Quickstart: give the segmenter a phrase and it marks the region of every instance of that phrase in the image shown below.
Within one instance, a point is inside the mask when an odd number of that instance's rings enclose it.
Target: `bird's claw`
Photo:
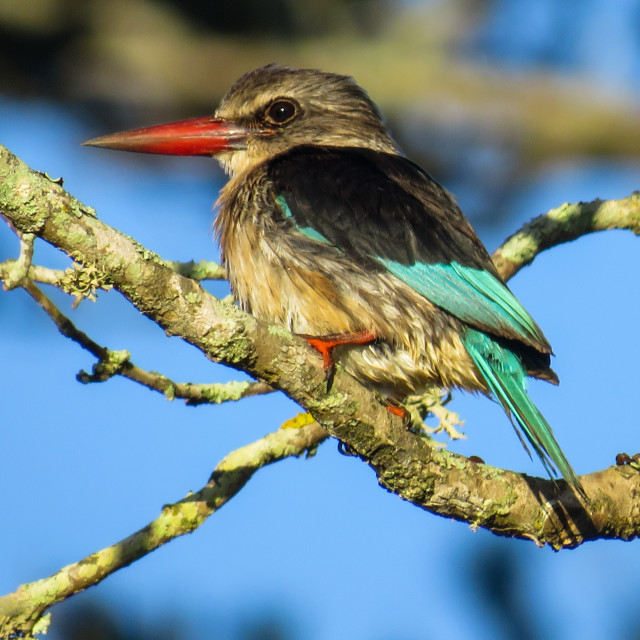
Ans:
[[[338,441],[338,450],[340,454],[351,457],[358,456],[357,452],[351,447],[347,444],[342,441]]]
[[[335,375],[335,363],[331,362],[329,365],[324,367],[324,376],[326,384],[326,388],[327,394],[331,390],[333,383]]]
[[[327,387],[327,392],[331,391],[335,375],[335,364],[332,352],[335,347],[345,345],[367,344],[376,340],[376,336],[372,333],[368,331],[361,331],[363,332],[351,333],[334,334],[323,336],[314,336],[306,334],[297,334],[308,342],[310,346],[320,353],[323,359],[324,376]]]
[[[388,411],[392,414],[401,418],[405,427],[409,426],[411,422],[411,416],[409,411],[403,406],[392,402],[387,400],[385,405]]]

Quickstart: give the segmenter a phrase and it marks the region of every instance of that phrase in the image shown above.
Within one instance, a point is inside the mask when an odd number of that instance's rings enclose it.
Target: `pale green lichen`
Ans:
[[[175,386],[174,384],[167,381],[167,382],[166,386],[162,389],[162,391],[164,395],[169,401],[173,401],[175,399],[176,391]]]
[[[73,305],[74,309],[83,299],[96,300],[98,288],[107,291],[113,287],[111,277],[109,273],[94,265],[83,266],[75,261],[71,267],[65,270],[64,274],[60,279],[58,283],[61,289],[75,298]]]
[[[49,612],[41,616],[34,625],[32,631],[34,636],[39,635],[46,635],[48,631],[49,627],[51,623],[51,613]]]
[[[184,297],[190,304],[200,304],[202,300],[202,296],[196,291],[192,291],[187,293]]]
[[[514,262],[521,262],[523,258],[528,260],[538,252],[539,244],[538,240],[531,234],[526,232],[521,231],[514,235],[504,244],[500,250],[502,258]]]
[[[411,417],[411,425],[416,432],[430,435],[446,433],[451,440],[467,438],[457,429],[465,423],[457,413],[450,410],[445,406],[451,401],[452,396],[449,392],[434,386],[421,394],[408,397],[404,405]],[[431,427],[424,424],[424,420],[432,416],[437,420],[436,426]],[[447,444],[432,440],[434,446],[443,447]]]
[[[198,262],[191,261],[187,262],[168,261],[167,263],[170,268],[181,275],[198,281],[205,280],[219,280],[226,279],[226,273],[224,268],[218,263],[211,261],[202,260]]]
[[[203,337],[202,344],[207,352],[216,354],[225,360],[230,364],[245,362],[253,349],[253,343],[249,338],[242,335],[234,335],[232,340],[227,339],[224,335],[220,335],[214,328],[207,331]]]
[[[195,501],[190,501],[188,498],[183,501],[164,507],[160,516],[150,524],[151,532],[154,538],[161,540],[170,539],[188,532],[197,527],[203,519],[197,504]],[[154,543],[149,546],[155,548],[156,544]]]
[[[48,174],[49,173],[45,171],[43,172],[37,172],[51,182],[60,186],[63,186],[63,182],[64,182],[62,177],[54,178]]]
[[[272,335],[282,338],[290,338],[292,334],[283,325],[271,324],[268,327],[268,332]]]
[[[78,202],[78,209],[84,214],[88,215],[92,217],[97,217],[97,213],[95,209],[95,208],[85,205],[82,204]]]
[[[158,254],[148,249],[132,238],[125,235],[124,237],[130,240],[134,244],[136,252],[146,261],[151,261],[155,263],[164,266],[168,266],[165,260],[161,258]]]
[[[218,404],[228,401],[240,400],[244,395],[249,387],[251,386],[251,382],[247,381],[233,381],[226,383],[218,383],[207,385],[198,385],[198,389],[208,402]]]
[[[140,264],[136,262],[131,262],[126,266],[124,275],[128,282],[138,282],[142,275],[142,269]]]
[[[561,221],[565,221],[576,214],[576,206],[566,202],[555,208],[550,210],[546,215],[549,219]]]
[[[76,377],[78,381],[84,384],[88,384],[94,382],[103,382],[120,373],[124,365],[128,363],[130,358],[130,353],[126,350],[107,350],[104,358],[98,361],[92,368],[92,374],[88,374],[84,371],[79,372]]]
[[[454,468],[460,470],[465,470],[468,460],[459,455],[449,452],[445,450],[439,450],[438,453],[438,459],[443,465],[446,469],[450,469]]]

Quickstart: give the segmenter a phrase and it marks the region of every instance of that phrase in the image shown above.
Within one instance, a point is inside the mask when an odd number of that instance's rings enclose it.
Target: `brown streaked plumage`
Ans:
[[[219,212],[215,224],[233,292],[241,308],[267,321],[282,324],[295,333],[317,335],[370,331],[381,340],[376,344],[337,347],[335,357],[352,375],[373,385],[384,394],[398,400],[427,386],[459,387],[487,392],[486,383],[482,380],[460,340],[461,323],[454,317],[443,313],[430,302],[392,274],[380,273],[373,281],[369,270],[336,253],[332,247],[323,247],[299,234],[292,234],[283,222],[262,163],[232,178],[223,189],[218,202]]]

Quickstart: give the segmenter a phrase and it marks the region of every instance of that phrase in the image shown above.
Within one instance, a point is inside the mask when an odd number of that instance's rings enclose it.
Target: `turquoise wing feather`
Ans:
[[[526,388],[526,372],[519,358],[511,351],[503,347],[487,335],[474,329],[468,328],[462,337],[466,349],[489,386],[511,420],[523,444],[522,434],[532,446],[548,473],[553,477],[554,465],[568,482],[583,492],[580,482],[556,440],[549,424],[528,396]]]
[[[568,482],[584,493],[579,480],[556,440],[549,424],[528,396],[526,387],[527,373],[519,357],[485,333],[473,327],[489,328],[500,335],[507,329],[518,334],[525,343],[547,343],[539,328],[508,288],[488,272],[462,266],[456,263],[446,265],[417,263],[410,266],[384,261],[389,270],[430,300],[470,325],[465,328],[461,338],[466,349],[487,384],[506,412],[527,451],[524,439],[530,443],[548,473],[553,477],[555,467]]]
[[[536,348],[546,344],[546,340],[535,322],[507,287],[490,273],[482,270],[463,266],[455,262],[447,264],[426,264],[418,262],[408,266],[391,260],[382,260],[383,264],[395,275],[435,304],[446,310],[465,322],[471,325],[499,335],[511,335]]]

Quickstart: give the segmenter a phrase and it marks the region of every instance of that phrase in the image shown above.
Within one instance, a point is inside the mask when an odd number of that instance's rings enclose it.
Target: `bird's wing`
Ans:
[[[313,239],[330,244],[353,260],[373,269],[389,271],[435,304],[472,326],[497,336],[521,341],[542,353],[550,353],[550,347],[536,323],[501,280],[487,252],[450,194],[417,166],[403,157],[364,149],[301,146],[273,158],[268,165],[268,175],[274,186],[278,203],[284,216],[291,219],[302,233]]]

